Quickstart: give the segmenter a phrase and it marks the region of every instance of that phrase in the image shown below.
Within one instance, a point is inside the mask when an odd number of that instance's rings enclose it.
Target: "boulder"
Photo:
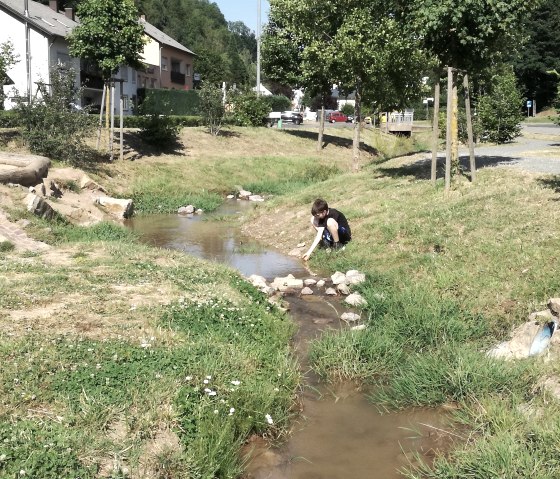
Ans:
[[[295,288],[299,289],[303,288],[303,280],[299,279],[296,279],[293,275],[289,274],[288,276],[284,277],[279,277],[275,278],[271,285],[271,286],[280,291],[284,291],[285,292],[290,289]]]
[[[355,322],[359,320],[360,320],[361,316],[359,314],[351,312],[344,312],[340,317],[340,319],[346,322]]]
[[[345,298],[345,302],[353,306],[365,306],[367,303],[363,297],[358,293],[353,293],[351,294]]]
[[[26,198],[27,210],[39,217],[49,220],[53,219],[55,217],[56,213],[53,208],[49,205],[47,201],[36,195],[31,192]]]
[[[265,278],[262,276],[255,274],[251,274],[248,279],[250,283],[254,286],[258,288],[263,288],[268,286]]]
[[[14,153],[0,152],[0,164],[7,167],[0,169],[0,183],[10,183],[19,184],[25,186],[33,186],[40,182],[43,178],[47,176],[50,165],[50,161],[47,157]]]
[[[188,206],[183,206],[178,209],[177,213],[181,215],[189,214],[193,214],[195,210],[195,207],[192,205],[186,205]]]
[[[550,298],[548,302],[548,306],[551,311],[557,316],[559,316],[560,314],[560,298]]]
[[[243,199],[247,199],[253,194],[249,191],[241,189],[238,194],[238,197]]]
[[[258,202],[263,202],[265,201],[263,197],[259,195],[250,195],[248,198],[249,201]]]
[[[301,292],[301,295],[311,295],[313,294],[313,290],[312,289],[308,287],[304,287]]]
[[[110,197],[105,196],[103,197],[99,197],[95,200],[95,204],[101,207],[105,211],[111,215],[119,219],[123,219],[130,218],[133,213],[133,203],[132,199],[118,199]]]
[[[324,287],[325,283],[325,281],[324,280],[320,280],[318,281],[317,282],[317,287]]]
[[[365,279],[365,274],[360,272],[356,270],[349,270],[346,274],[346,279],[348,284],[358,284],[364,282],[366,278]]]
[[[349,295],[350,293],[350,289],[348,285],[344,283],[341,283],[337,285],[337,291],[344,295]]]
[[[325,291],[325,295],[332,296],[336,296],[337,294],[336,290],[333,288],[327,288]]]
[[[318,283],[317,282],[315,279],[308,278],[310,279],[304,279],[304,284],[307,286],[312,286]]]
[[[342,283],[346,283],[346,276],[344,273],[337,271],[331,277],[331,279],[334,285],[340,284]]]
[[[102,187],[97,183],[86,175],[83,175],[80,180],[80,188],[82,189],[86,189],[94,191],[100,191],[105,192],[105,189]]]

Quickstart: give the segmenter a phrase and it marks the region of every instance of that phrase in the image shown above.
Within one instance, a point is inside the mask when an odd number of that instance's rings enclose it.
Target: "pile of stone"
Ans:
[[[560,334],[553,334],[559,321],[560,311],[560,298],[550,298],[548,302],[548,308],[545,310],[531,313],[528,318],[527,322],[523,323],[513,331],[512,338],[497,345],[490,350],[487,354],[491,357],[507,360],[522,359],[530,356],[543,354],[547,350],[552,356],[556,356],[560,351]],[[549,341],[542,350],[534,348],[535,338],[548,326],[551,325],[552,334]]]
[[[352,286],[362,283],[365,279],[365,274],[355,270],[351,270],[346,273],[336,271],[329,279],[323,279],[307,278],[305,279],[295,278],[291,273],[285,277],[278,277],[268,284],[264,277],[254,274],[248,277],[248,281],[271,298],[271,302],[277,305],[279,304],[279,299],[285,295],[294,294],[301,296],[308,296],[316,294],[321,294],[327,296],[345,296],[344,303],[350,306],[359,307],[363,307],[367,305],[366,300],[358,293],[351,293]],[[339,318],[348,323],[354,323],[360,320],[361,316],[354,312],[345,312]],[[366,325],[360,325],[353,328],[359,330],[364,329]],[[284,304],[280,302],[284,308]]]
[[[237,187],[238,191],[235,195],[232,194],[227,196],[227,199],[232,199],[236,198],[239,200],[244,200],[256,202],[263,202],[266,200],[260,195],[254,194],[251,192],[246,190],[239,186]]]

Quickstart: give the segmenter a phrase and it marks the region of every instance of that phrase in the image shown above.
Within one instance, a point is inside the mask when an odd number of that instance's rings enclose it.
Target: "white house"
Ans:
[[[4,107],[8,109],[14,108],[14,98],[18,96],[32,98],[39,94],[38,83],[49,84],[50,67],[61,63],[73,68],[76,73],[76,84],[83,88],[82,98],[76,100],[80,104],[101,105],[103,83],[98,72],[86,62],[70,56],[66,36],[79,24],[75,21],[73,9],[67,8],[62,13],[58,9],[58,0],[50,0],[49,6],[30,0],[0,0],[0,43],[10,40],[13,44],[15,53],[19,55],[19,60],[7,73],[13,84],[4,86],[6,97]],[[115,83],[115,112],[118,113],[121,84],[124,106],[124,114],[132,113],[133,102],[137,94],[137,71],[129,67],[122,67],[115,77],[124,81]]]
[[[47,6],[32,1],[22,0],[0,0],[0,43],[10,40],[13,44],[14,50],[19,56],[19,61],[7,73],[15,84],[3,87],[9,98],[5,102],[6,109],[13,108],[13,99],[15,95],[27,97],[36,95],[38,90],[38,82],[49,83],[49,67],[60,61],[73,67],[77,74],[76,82],[79,82],[79,60],[70,58],[65,37],[77,24],[72,18],[72,9],[67,9],[68,16],[55,11]]]

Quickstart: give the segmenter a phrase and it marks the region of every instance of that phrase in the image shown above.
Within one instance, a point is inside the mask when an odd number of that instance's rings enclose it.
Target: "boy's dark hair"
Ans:
[[[328,205],[326,201],[320,198],[315,200],[312,206],[311,211],[312,215],[314,216],[324,211],[328,210]]]

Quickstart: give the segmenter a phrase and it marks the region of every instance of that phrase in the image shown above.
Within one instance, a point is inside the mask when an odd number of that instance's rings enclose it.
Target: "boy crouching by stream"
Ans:
[[[323,247],[338,250],[345,244],[351,241],[351,232],[350,227],[344,215],[339,211],[333,208],[329,208],[327,202],[322,199],[316,199],[312,205],[311,214],[312,212],[311,222],[312,226],[317,233],[315,238],[309,249],[303,256],[303,260],[307,261],[315,249],[319,244]]]

